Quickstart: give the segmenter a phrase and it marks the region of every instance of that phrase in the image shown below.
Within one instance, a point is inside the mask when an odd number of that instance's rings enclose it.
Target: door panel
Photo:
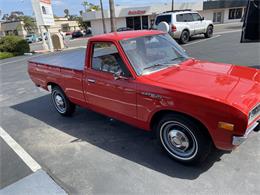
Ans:
[[[131,76],[120,55],[116,47],[113,43],[107,42],[97,42],[92,45],[93,54],[89,57],[92,59],[90,63],[92,65],[86,69],[84,82],[85,92],[89,105],[95,110],[103,113],[112,117],[123,120],[128,120],[128,118],[136,118],[137,114],[136,103],[136,87],[135,80]],[[118,74],[122,75],[119,79],[115,80],[114,74]]]
[[[89,104],[95,107],[98,107],[106,112],[108,111],[112,113],[110,114],[117,113],[127,116],[136,117],[136,83],[132,80],[127,80],[123,79],[115,80],[112,74],[94,70],[88,70],[87,73],[86,85],[87,89],[87,96]]]
[[[201,20],[201,16],[199,14],[195,13],[192,14],[193,18],[194,22],[193,21],[195,32],[195,34],[199,34],[205,32],[205,26],[204,21]]]

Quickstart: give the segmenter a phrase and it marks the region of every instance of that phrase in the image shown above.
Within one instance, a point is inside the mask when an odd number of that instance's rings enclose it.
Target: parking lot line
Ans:
[[[187,46],[199,43],[207,41],[213,39],[220,37],[222,35],[216,35],[216,36],[206,39],[205,39],[198,41],[190,43],[184,45],[182,46]]]
[[[41,167],[25,150],[9,135],[0,125],[0,136],[14,151],[24,162],[33,172],[35,172],[40,169],[41,169]]]

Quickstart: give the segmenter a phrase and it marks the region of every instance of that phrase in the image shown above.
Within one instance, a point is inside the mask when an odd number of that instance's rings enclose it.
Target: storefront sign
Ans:
[[[144,10],[129,10],[128,13],[128,15],[141,15],[146,13],[146,11]]]
[[[31,0],[32,2],[32,6],[35,14],[36,20],[38,25],[43,25],[47,26],[54,25],[54,18],[51,4],[51,0]]]

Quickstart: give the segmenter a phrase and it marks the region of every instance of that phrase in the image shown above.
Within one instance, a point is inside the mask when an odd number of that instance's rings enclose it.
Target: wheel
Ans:
[[[207,157],[210,152],[212,147],[212,143],[210,138],[203,127],[199,123],[195,122],[187,117],[177,114],[168,114],[161,119],[157,125],[156,130],[157,137],[163,148],[167,153],[169,155],[174,159],[179,162],[186,164],[198,164],[204,161]]]
[[[211,26],[208,26],[206,33],[204,34],[205,38],[209,38],[213,36],[213,26],[209,25]]]
[[[181,35],[180,40],[181,43],[184,44],[188,43],[189,39],[190,39],[190,35],[188,31],[186,30],[184,30]]]
[[[69,100],[64,93],[60,87],[54,86],[51,93],[52,101],[56,110],[58,111],[58,113],[64,116],[70,116],[74,113],[76,105],[69,101]]]

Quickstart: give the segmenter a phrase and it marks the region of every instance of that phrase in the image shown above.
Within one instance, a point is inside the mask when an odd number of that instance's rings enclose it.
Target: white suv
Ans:
[[[155,28],[161,30],[169,32],[172,36],[174,38],[180,40],[180,42],[184,44],[188,42],[190,37],[196,35],[200,34],[204,34],[206,38],[212,37],[213,35],[213,27],[214,29],[213,22],[210,20],[204,20],[204,17],[200,16],[197,11],[185,10],[177,10],[175,11],[169,12],[165,12],[163,13],[158,15],[155,20]]]

